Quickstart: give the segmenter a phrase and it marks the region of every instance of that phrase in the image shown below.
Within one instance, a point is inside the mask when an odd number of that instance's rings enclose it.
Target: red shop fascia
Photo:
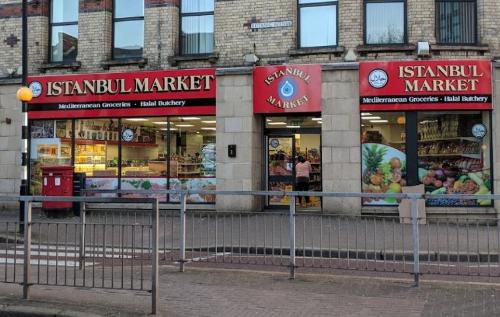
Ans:
[[[254,114],[275,115],[303,115],[306,113],[321,113],[321,65],[310,64],[308,65],[291,65],[269,66],[255,67],[253,74],[253,88]]]
[[[216,82],[214,69],[194,69],[192,70],[158,71],[130,72],[126,73],[102,73],[71,75],[35,76],[28,78],[28,84],[33,92],[33,99],[28,105],[28,119],[108,118],[183,115],[215,115],[216,109]]]
[[[377,123],[371,125],[366,116],[375,119],[388,119],[398,117],[398,124],[404,124],[402,141],[406,159],[406,185],[417,185],[425,183],[425,192],[445,191],[444,185],[439,181],[433,183],[428,181],[432,178],[433,168],[444,170],[442,166],[448,166],[461,160],[458,156],[467,157],[462,159],[476,162],[466,167],[458,166],[462,171],[468,169],[474,172],[474,166],[485,166],[485,163],[492,164],[491,110],[493,110],[492,96],[492,63],[487,60],[428,60],[422,61],[409,60],[405,61],[387,61],[361,62],[359,66],[359,97],[362,131],[368,127],[377,129]],[[458,121],[460,134],[455,136],[443,130],[442,120],[446,117],[463,116]],[[470,150],[470,154],[464,155],[473,142],[483,144],[483,152],[480,147],[478,152]],[[427,118],[435,118],[437,130],[430,133],[422,128],[435,123]],[[468,122],[463,118],[471,118],[475,112],[478,122]],[[431,171],[429,178],[422,174],[424,170]],[[380,143],[373,141],[366,141],[362,134],[362,143]],[[462,141],[464,147],[451,148]],[[442,182],[455,181],[454,177],[449,177]],[[386,127],[397,127],[389,122]],[[488,166],[488,177],[492,175]],[[368,168],[363,161],[363,169]],[[454,192],[448,188],[446,192]],[[474,130],[478,125],[480,129]],[[478,158],[471,159],[474,155]]]

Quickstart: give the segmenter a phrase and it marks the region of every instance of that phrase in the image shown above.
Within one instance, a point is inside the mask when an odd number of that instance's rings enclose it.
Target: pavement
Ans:
[[[185,273],[179,273],[175,268],[166,266],[161,268],[160,281],[160,308],[162,316],[242,316],[385,316],[500,316],[500,284],[490,284],[432,281],[423,281],[419,288],[412,287],[411,280],[399,279],[318,274],[300,274],[296,280],[289,280],[287,273],[277,272],[261,272],[246,270],[222,270],[210,268],[189,268]],[[31,301],[21,300],[22,287],[16,284],[3,284],[0,288],[0,316],[145,316],[149,314],[151,297],[145,292],[62,287],[32,286]]]

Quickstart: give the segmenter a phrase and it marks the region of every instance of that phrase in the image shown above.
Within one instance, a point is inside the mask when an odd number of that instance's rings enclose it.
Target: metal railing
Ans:
[[[158,264],[177,264],[180,271],[195,265],[280,267],[288,269],[290,278],[294,279],[298,269],[366,271],[411,274],[417,286],[421,274],[467,276],[485,278],[500,278],[500,232],[496,215],[479,217],[468,215],[454,218],[448,217],[419,219],[418,200],[428,198],[421,194],[402,194],[287,192],[193,191],[115,191],[118,195],[130,192],[137,194],[178,194],[181,202],[170,209],[159,210],[158,198],[58,197],[0,197],[0,200],[24,200],[24,232],[18,233],[19,220],[0,219],[0,282],[23,284],[24,297],[29,298],[30,285],[47,285],[138,290],[152,292],[152,313],[158,312]],[[393,198],[410,201],[411,215],[405,219],[400,216],[335,214],[297,210],[296,198],[305,195],[339,199],[356,198]],[[187,197],[191,194],[246,197],[289,196],[288,210],[268,212],[199,210],[187,204]],[[80,202],[79,217],[56,219],[47,218],[33,212],[33,202]],[[500,200],[500,195],[433,195],[431,198]],[[122,209],[87,209],[89,203],[109,204],[113,203],[124,204]],[[148,208],[136,208],[138,204]]]
[[[4,222],[5,231],[0,231],[1,243],[0,257],[6,256],[0,260],[0,282],[21,283],[23,287],[23,298],[29,299],[31,285],[42,285],[132,290],[152,292],[152,311],[155,315],[158,310],[158,237],[159,205],[157,199],[143,198],[53,197],[40,197],[22,196],[17,198],[1,197],[2,201],[18,199],[24,202],[24,213],[23,234],[18,234],[19,222]],[[85,203],[98,203],[145,204],[149,205],[149,210],[143,210],[141,219],[132,223],[127,222],[120,218],[109,217],[87,217]],[[39,216],[33,219],[33,202],[81,202],[80,218],[53,219]]]

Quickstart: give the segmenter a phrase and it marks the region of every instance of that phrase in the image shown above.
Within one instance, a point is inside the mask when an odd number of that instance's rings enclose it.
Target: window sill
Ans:
[[[144,68],[148,61],[147,58],[132,58],[128,59],[121,59],[102,61],[101,66],[104,70],[108,70],[111,68],[109,67],[117,66],[136,65],[140,67],[138,68]]]
[[[403,52],[408,53],[415,52],[417,47],[413,44],[403,44],[401,45],[359,45],[356,49],[356,50],[360,55],[373,54],[382,53]]]
[[[473,51],[483,53],[490,51],[490,48],[488,44],[466,45],[459,45],[439,44],[433,44],[435,45],[431,45],[431,52],[434,52],[438,53],[442,51]]]
[[[316,55],[323,54],[333,54],[338,57],[342,55],[345,51],[344,47],[339,46],[338,47],[334,47],[312,48],[308,48],[290,49],[289,51],[289,55],[292,56]]]
[[[173,66],[177,66],[180,62],[199,61],[207,61],[212,64],[214,64],[218,61],[219,57],[219,53],[212,53],[210,54],[206,54],[188,55],[184,55],[172,56],[168,58],[169,63]]]
[[[46,72],[47,70],[58,69],[70,69],[74,71],[78,70],[81,66],[81,62],[79,61],[72,61],[74,62],[54,63],[43,63],[39,68],[42,73]]]

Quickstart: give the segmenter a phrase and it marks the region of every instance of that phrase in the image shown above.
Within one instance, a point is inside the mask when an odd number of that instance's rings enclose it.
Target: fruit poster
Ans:
[[[406,184],[406,154],[388,145],[372,143],[365,143],[362,147],[362,191],[365,193],[402,193],[402,189]],[[394,198],[379,199],[363,198],[363,205],[397,205],[399,202]]]
[[[165,177],[157,177],[155,178],[122,178],[121,183],[121,189],[124,190],[153,190],[151,191],[166,190],[167,188],[167,181]],[[152,198],[158,198],[160,202],[165,202],[167,195],[165,194],[148,194],[129,193],[121,196],[128,198],[141,198],[145,197]]]
[[[170,181],[170,190],[196,190],[205,191],[216,190],[216,178],[193,178],[187,179],[172,178]],[[206,194],[190,194],[187,198],[187,203],[215,203],[215,196]],[[179,202],[180,195],[176,194],[170,194],[170,202]]]
[[[101,178],[87,177],[86,180],[86,189],[91,190],[114,190],[118,189],[118,179],[116,178]],[[86,195],[88,196],[101,197],[116,197],[116,195],[111,193],[90,193]]]

